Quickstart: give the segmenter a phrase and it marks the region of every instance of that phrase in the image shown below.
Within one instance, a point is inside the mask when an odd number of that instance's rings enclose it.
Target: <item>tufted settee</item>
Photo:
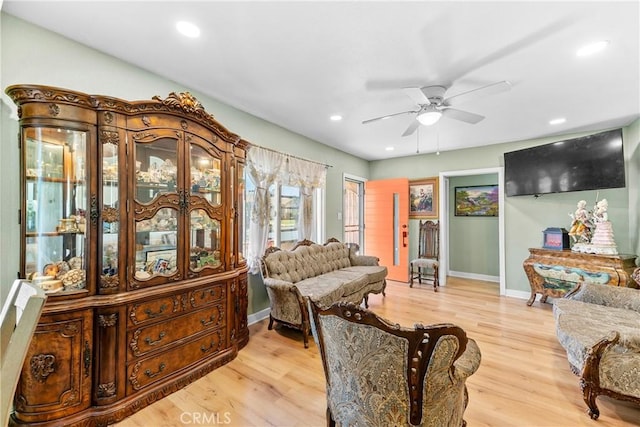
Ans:
[[[640,403],[640,290],[631,288],[588,283],[581,283],[578,287],[563,298],[555,300],[553,310],[556,323],[556,333],[559,341],[566,351],[572,371],[579,376],[584,400],[588,407],[588,412],[592,419],[597,419],[599,415],[596,399],[598,395],[606,395],[618,399]]]
[[[301,330],[303,334],[304,345],[307,349],[310,327],[306,298],[310,298],[319,306],[327,306],[340,301],[368,305],[368,294],[384,293],[386,284],[387,268],[378,264],[378,258],[373,256],[357,255],[352,248],[331,238],[324,246],[307,240],[299,242],[290,252],[277,248],[268,248],[261,261],[263,279],[270,302],[270,321],[267,329],[272,330],[274,321]]]

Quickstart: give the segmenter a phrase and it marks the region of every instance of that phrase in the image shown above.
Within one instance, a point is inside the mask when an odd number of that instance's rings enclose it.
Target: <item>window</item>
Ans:
[[[362,250],[364,246],[363,244],[364,202],[364,182],[362,178],[353,177],[345,175],[344,180],[343,206],[344,242],[357,244]]]
[[[269,194],[271,198],[271,214],[267,247],[275,246],[285,250],[290,250],[300,239],[298,225],[299,208],[301,204],[301,193],[300,188],[286,185],[274,185],[269,188]],[[248,253],[251,238],[249,231],[251,208],[255,195],[255,186],[249,177],[245,176],[246,187],[245,194],[244,242],[243,247],[244,253]],[[323,234],[323,212],[322,205],[323,191],[319,189],[314,192],[314,209],[315,221],[314,234],[311,239],[318,242],[322,240]]]

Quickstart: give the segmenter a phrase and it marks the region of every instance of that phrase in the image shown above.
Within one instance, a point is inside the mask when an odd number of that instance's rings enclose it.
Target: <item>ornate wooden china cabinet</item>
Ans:
[[[189,93],[171,94],[166,98],[132,102],[44,86],[20,85],[7,87],[6,92],[19,107],[21,162],[21,277],[33,280],[50,294],[23,368],[14,403],[13,424],[64,425],[107,425],[122,419],[232,360],[248,341],[247,312],[247,266],[242,251],[241,232],[244,160],[248,143],[226,129]]]

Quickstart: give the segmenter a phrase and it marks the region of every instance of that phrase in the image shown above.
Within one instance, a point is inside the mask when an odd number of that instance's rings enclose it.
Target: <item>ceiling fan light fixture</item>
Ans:
[[[577,50],[576,55],[579,57],[589,56],[596,53],[601,51],[608,46],[610,42],[607,40],[602,40],[597,42],[584,46]]]
[[[443,114],[439,111],[435,110],[430,110],[432,111],[426,111],[422,113],[417,116],[417,120],[423,125],[428,126],[435,124],[440,118]]]
[[[180,21],[176,23],[176,28],[179,33],[187,37],[192,38],[198,38],[200,35],[200,31],[199,27],[192,23],[187,21]]]

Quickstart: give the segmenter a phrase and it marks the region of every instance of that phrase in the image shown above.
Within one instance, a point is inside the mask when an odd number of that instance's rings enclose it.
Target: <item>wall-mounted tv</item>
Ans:
[[[530,195],[625,187],[625,169],[621,128],[587,136],[565,140],[521,150],[504,153],[505,177],[505,192],[507,196]]]

